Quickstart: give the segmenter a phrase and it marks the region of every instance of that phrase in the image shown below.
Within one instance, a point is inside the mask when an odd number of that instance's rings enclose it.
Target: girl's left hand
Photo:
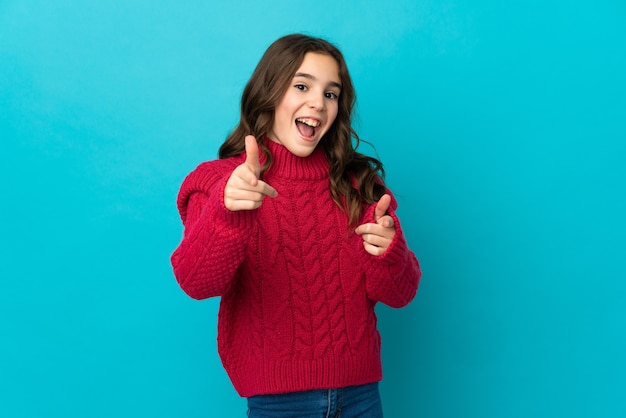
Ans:
[[[393,218],[386,213],[391,203],[391,196],[385,193],[376,204],[374,218],[376,223],[366,223],[361,225],[356,228],[355,232],[362,237],[365,250],[370,254],[376,256],[380,256],[387,250],[395,235],[395,227]]]

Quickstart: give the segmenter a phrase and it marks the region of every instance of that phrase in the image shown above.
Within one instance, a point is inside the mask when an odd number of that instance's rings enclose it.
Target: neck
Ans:
[[[306,157],[299,157],[293,154],[284,146],[269,139],[265,138],[264,142],[273,158],[272,165],[266,174],[275,177],[286,178],[298,180],[318,180],[328,178],[329,174],[329,166],[323,148],[318,145],[312,153]]]

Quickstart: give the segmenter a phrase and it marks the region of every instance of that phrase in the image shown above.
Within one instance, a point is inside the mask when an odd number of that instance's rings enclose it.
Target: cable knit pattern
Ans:
[[[421,274],[417,260],[407,245],[395,212],[397,204],[393,199],[389,212],[396,223],[396,236],[387,251],[380,257],[371,256],[363,248],[362,239],[349,228],[347,217],[332,200],[329,190],[328,165],[321,147],[305,158],[296,157],[278,143],[265,141],[274,156],[273,166],[265,173],[264,180],[279,192],[276,198],[266,198],[260,208],[252,211],[230,212],[223,204],[224,186],[233,169],[244,161],[245,156],[203,163],[184,180],[178,198],[178,208],[185,228],[182,241],[171,257],[175,276],[182,289],[196,300],[221,295],[218,325],[218,349],[225,368],[239,394],[245,397],[261,394],[339,387],[369,383],[382,379],[380,337],[376,328],[375,303],[382,302],[394,307],[405,306],[415,295]],[[373,222],[374,205],[365,210],[363,222]]]

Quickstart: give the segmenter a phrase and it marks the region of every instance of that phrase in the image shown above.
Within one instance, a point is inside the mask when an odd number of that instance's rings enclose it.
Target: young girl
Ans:
[[[187,294],[197,300],[221,295],[218,325],[218,349],[223,364],[237,392],[248,399],[248,417],[382,417],[378,383],[382,379],[380,340],[374,308],[377,302],[400,308],[414,299],[421,274],[418,262],[408,247],[395,212],[397,204],[382,182],[382,163],[355,150],[360,142],[350,123],[356,96],[343,56],[335,46],[324,40],[294,33],[277,40],[267,49],[242,93],[240,122],[221,147],[218,160],[202,163],[184,179],[177,202],[185,233],[171,260],[178,283]]]

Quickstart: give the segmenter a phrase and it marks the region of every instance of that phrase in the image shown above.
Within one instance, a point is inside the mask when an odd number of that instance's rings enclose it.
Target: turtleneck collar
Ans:
[[[266,137],[264,143],[272,154],[273,162],[266,175],[273,177],[284,178],[295,180],[320,180],[329,177],[329,165],[323,149],[319,144],[309,156],[305,157],[299,157],[293,154],[281,144],[277,143]],[[261,164],[263,164],[264,157],[260,157],[262,158]]]

